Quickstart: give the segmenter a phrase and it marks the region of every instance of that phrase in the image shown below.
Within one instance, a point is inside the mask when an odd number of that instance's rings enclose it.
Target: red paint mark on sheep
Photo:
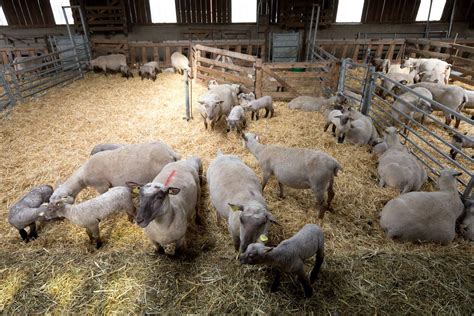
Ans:
[[[171,181],[175,175],[176,174],[176,170],[173,170],[170,174],[166,180],[164,184],[164,186],[168,186]]]

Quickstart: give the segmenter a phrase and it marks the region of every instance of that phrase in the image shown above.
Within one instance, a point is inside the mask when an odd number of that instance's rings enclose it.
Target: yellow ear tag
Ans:
[[[138,187],[134,187],[132,191],[132,193],[137,194],[139,194],[140,190]]]
[[[259,240],[263,242],[264,242],[268,241],[268,237],[262,234],[261,236],[260,234]]]

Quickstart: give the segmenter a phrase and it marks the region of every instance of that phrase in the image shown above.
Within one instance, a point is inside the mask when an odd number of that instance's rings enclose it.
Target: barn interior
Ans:
[[[472,314],[472,243],[458,235],[447,246],[430,243],[403,243],[389,239],[379,224],[379,214],[387,202],[401,194],[396,189],[378,186],[377,160],[369,145],[338,144],[330,132],[324,132],[324,112],[289,109],[288,102],[299,96],[327,97],[336,92],[354,92],[363,96],[356,108],[370,116],[379,132],[386,128],[392,102],[376,95],[383,77],[366,63],[377,57],[396,63],[406,57],[443,59],[451,64],[450,84],[474,91],[474,1],[470,0],[292,0],[0,0],[0,136],[0,173],[3,190],[0,194],[0,311],[6,314],[35,313],[236,313]],[[219,151],[239,156],[261,179],[262,173],[257,160],[243,145],[239,134],[227,133],[224,120],[213,130],[203,128],[199,98],[208,91],[208,80],[241,85],[241,92],[253,92],[258,97],[269,95],[274,100],[275,116],[254,121],[247,116],[246,132],[258,133],[262,143],[322,150],[337,159],[344,169],[335,177],[333,211],[318,219],[311,190],[287,189],[286,199],[278,197],[278,182],[272,178],[263,193],[269,208],[280,224],[271,226],[268,238],[272,247],[295,234],[306,223],[318,224],[325,233],[325,260],[311,298],[305,299],[296,277],[284,275],[279,291],[272,294],[268,288],[274,273],[269,267],[240,265],[226,225],[218,225],[205,181],[202,187],[199,211],[200,222],[189,225],[186,251],[176,256],[157,255],[143,230],[119,213],[100,222],[103,245],[99,250],[90,245],[84,229],[65,220],[39,223],[39,238],[25,244],[8,221],[9,208],[33,187],[44,183],[56,187],[89,159],[91,148],[100,143],[133,144],[161,140],[185,157],[196,155],[202,159],[204,172]],[[472,148],[461,151],[456,160],[449,158],[451,133],[474,135],[473,108],[466,107],[452,116],[461,120],[458,130],[445,125],[443,112],[435,111],[424,126],[416,122],[400,134],[405,144],[424,165],[430,176],[421,191],[436,191],[439,171],[446,166],[463,172],[457,184],[462,201],[472,199],[474,165]],[[108,54],[124,54],[134,78],[88,71],[89,60]],[[171,56],[176,50],[189,58],[190,79],[172,71]],[[138,74],[141,64],[156,60],[163,71],[153,80],[142,80]],[[37,68],[18,70],[18,56],[42,61]],[[99,195],[93,188],[86,188],[76,199],[77,204]]]

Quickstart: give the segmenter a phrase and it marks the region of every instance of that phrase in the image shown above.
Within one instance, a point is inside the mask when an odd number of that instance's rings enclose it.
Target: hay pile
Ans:
[[[139,228],[128,223],[126,216],[116,216],[101,223],[104,247],[98,251],[90,250],[85,232],[66,222],[48,223],[39,233],[41,238],[28,244],[21,243],[17,232],[6,221],[8,207],[31,187],[43,183],[53,184],[59,179],[67,177],[84,161],[95,144],[103,142],[131,143],[162,139],[185,157],[192,154],[201,155],[206,169],[218,149],[238,155],[261,176],[256,160],[243,147],[236,135],[204,131],[195,103],[195,121],[184,122],[183,83],[178,75],[162,74],[157,81],[124,80],[118,76],[107,77],[91,74],[86,79],[52,91],[43,97],[17,106],[7,113],[2,113],[1,124],[0,176],[2,180],[0,235],[0,310],[6,313],[30,313],[65,312],[86,313],[219,312],[298,313],[302,312],[331,313],[442,313],[469,314],[472,307],[472,247],[460,239],[448,246],[399,244],[385,238],[378,224],[378,212],[388,200],[397,195],[394,190],[378,188],[376,184],[376,163],[365,147],[357,147],[347,144],[337,145],[331,135],[322,132],[324,122],[320,113],[290,111],[284,103],[276,103],[276,117],[250,123],[248,130],[261,134],[263,142],[320,149],[332,155],[343,165],[344,171],[337,176],[335,186],[334,213],[326,213],[324,223],[318,222],[314,209],[314,198],[309,190],[287,190],[287,199],[278,199],[276,180],[272,179],[265,193],[270,209],[283,226],[271,228],[270,241],[276,243],[289,237],[308,222],[321,224],[326,237],[326,257],[319,280],[314,284],[315,294],[310,300],[302,300],[302,291],[297,281],[284,277],[279,293],[269,293],[270,270],[263,267],[239,266],[226,227],[217,227],[214,212],[204,188],[201,209],[203,224],[190,230],[191,247],[187,253],[177,258],[153,255],[153,247]],[[86,189],[80,194],[78,201],[92,197],[97,193]],[[194,85],[194,100],[206,89]]]

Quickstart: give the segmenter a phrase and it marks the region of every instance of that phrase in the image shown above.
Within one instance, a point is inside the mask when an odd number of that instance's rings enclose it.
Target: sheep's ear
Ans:
[[[180,189],[176,187],[169,187],[167,191],[168,191],[168,194],[173,195],[177,195],[180,191],[182,189]]]
[[[280,224],[274,217],[270,212],[267,212],[267,218],[269,221],[270,222],[273,224],[280,225]]]
[[[232,211],[236,212],[237,211],[242,211],[244,210],[244,206],[242,205],[235,205],[237,204],[228,203],[228,204]]]
[[[273,250],[273,247],[264,247],[263,252],[265,254]]]

